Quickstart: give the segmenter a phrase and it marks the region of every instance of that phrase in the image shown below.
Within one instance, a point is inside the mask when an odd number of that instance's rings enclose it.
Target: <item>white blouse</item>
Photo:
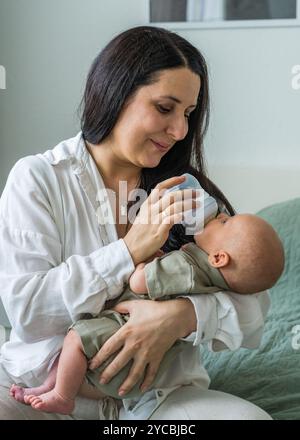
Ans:
[[[1,297],[12,326],[11,339],[2,346],[0,361],[9,374],[31,387],[45,379],[48,370],[62,346],[64,337],[70,324],[88,313],[96,316],[104,307],[105,301],[118,297],[135,267],[124,240],[118,239],[115,224],[99,224],[99,212],[111,209],[108,199],[97,202],[97,192],[104,189],[104,183],[91,156],[86,148],[81,131],[77,136],[60,143],[53,149],[44,153],[26,157],[18,161],[11,171],[0,201],[0,275]],[[197,318],[197,330],[186,338],[193,342],[172,371],[168,372],[169,388],[173,389],[182,383],[183,373],[187,383],[193,383],[207,387],[210,379],[200,363],[198,345],[207,342],[211,350],[218,351],[225,348],[234,350],[240,347],[255,348],[259,345],[264,325],[264,318],[269,307],[269,295],[265,293],[253,295],[240,295],[228,292],[215,294],[186,296],[194,305]]]

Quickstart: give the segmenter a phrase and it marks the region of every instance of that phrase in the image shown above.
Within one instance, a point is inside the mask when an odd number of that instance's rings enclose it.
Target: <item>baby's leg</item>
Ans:
[[[78,394],[79,395],[82,397],[83,397],[94,400],[98,400],[103,398],[107,396],[108,395],[104,393],[92,385],[87,382],[83,382],[81,386],[80,387]]]
[[[39,395],[47,392],[53,389],[55,385],[58,365],[58,356],[52,366],[48,376],[45,381],[41,386],[31,388],[27,388],[23,387],[13,384],[10,389],[10,395],[20,402],[28,404],[27,399],[28,395],[34,395],[38,396]]]
[[[50,391],[42,394],[38,396],[34,395],[28,396],[26,399],[34,409],[46,412],[49,412],[65,414],[71,414],[74,409],[74,401],[77,394],[84,379],[87,367],[87,361],[83,349],[80,337],[78,335],[74,330],[70,330],[65,338],[63,348],[59,360],[55,387]]]
[[[146,283],[145,270],[144,272],[145,263],[141,263],[139,264],[138,264],[135,270],[132,274],[129,280],[130,289],[135,293],[138,294],[147,294],[148,292],[147,286]]]

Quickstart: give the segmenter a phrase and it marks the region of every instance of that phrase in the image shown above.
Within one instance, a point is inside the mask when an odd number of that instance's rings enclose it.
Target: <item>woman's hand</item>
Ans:
[[[166,254],[161,250],[160,249],[156,252],[155,253],[155,254],[149,257],[144,263],[146,264],[151,262],[156,258],[158,258]]]
[[[101,349],[94,357],[89,367],[92,369],[96,368],[110,356],[117,351],[120,350],[114,359],[101,374],[101,379],[105,379],[106,384],[132,359],[134,361],[128,376],[119,389],[120,396],[131,390],[134,385],[144,376],[144,379],[140,390],[145,391],[149,388],[155,377],[162,359],[165,353],[174,343],[178,339],[186,336],[196,329],[196,318],[193,305],[189,299],[181,298],[177,299],[165,301],[140,300],[126,301],[120,303],[113,308],[120,313],[130,314],[130,318],[127,323],[123,326],[112,336],[107,340]]]
[[[197,193],[195,190],[187,189],[164,194],[165,190],[173,186],[182,183],[185,179],[185,175],[168,179],[158,184],[141,206],[140,210],[132,226],[124,239],[135,265],[145,261],[159,250],[167,240],[171,227],[182,220],[184,211],[189,210],[198,206],[198,202],[196,202]]]

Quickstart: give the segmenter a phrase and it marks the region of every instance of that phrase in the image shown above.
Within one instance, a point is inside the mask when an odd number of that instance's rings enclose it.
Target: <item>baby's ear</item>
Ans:
[[[217,268],[221,268],[226,266],[229,264],[230,258],[229,254],[225,251],[224,250],[220,250],[210,254],[209,253],[208,260],[211,266]]]

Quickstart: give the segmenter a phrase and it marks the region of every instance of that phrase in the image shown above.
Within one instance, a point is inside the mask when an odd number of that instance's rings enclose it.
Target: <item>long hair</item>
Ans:
[[[188,172],[192,174],[197,178],[204,189],[226,207],[230,214],[234,214],[234,210],[222,192],[208,179],[203,154],[203,142],[209,123],[209,86],[207,66],[204,58],[198,49],[186,40],[177,34],[162,28],[147,26],[139,26],[123,32],[110,41],[93,62],[87,78],[86,86],[82,102],[83,108],[81,120],[81,127],[84,139],[93,144],[100,144],[112,131],[124,106],[128,99],[132,98],[140,87],[155,83],[158,79],[160,71],[186,67],[201,78],[201,87],[197,102],[197,106],[190,116],[188,132],[184,139],[177,142],[167,154],[163,156],[158,166],[154,168],[143,168],[140,187],[150,193],[157,183],[168,178]],[[192,237],[185,236],[184,229],[181,225],[175,225],[172,229],[165,249],[169,250],[177,248],[186,241],[193,241]]]

